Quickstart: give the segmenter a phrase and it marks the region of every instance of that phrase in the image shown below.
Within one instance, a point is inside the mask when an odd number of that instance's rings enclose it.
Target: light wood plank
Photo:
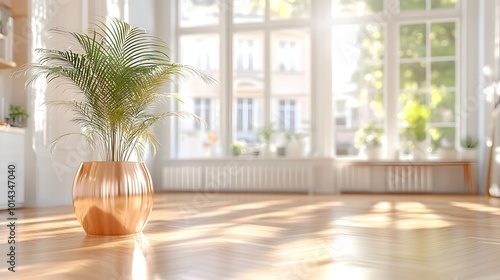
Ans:
[[[0,279],[319,279],[498,279],[500,275],[500,199],[475,196],[425,195],[360,195],[243,194],[198,193],[160,193],[155,196],[155,206],[149,223],[141,235],[118,237],[87,237],[77,222],[71,207],[59,207],[16,210],[16,274],[7,271],[7,211],[0,211],[1,226],[0,237]]]

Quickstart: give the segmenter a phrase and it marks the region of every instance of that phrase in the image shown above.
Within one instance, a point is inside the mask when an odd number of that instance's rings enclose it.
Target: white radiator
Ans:
[[[302,165],[286,163],[269,165],[235,162],[221,162],[221,164],[215,164],[196,166],[167,166],[163,168],[162,181],[162,189],[167,190],[192,191],[197,191],[204,190],[213,192],[218,191],[247,191],[264,192],[268,191],[279,192],[312,192],[314,186],[313,167],[308,165]]]
[[[162,178],[163,186],[175,186],[175,190],[187,190],[185,191],[194,190],[200,190],[203,186],[203,167],[199,166],[172,166],[167,168],[163,168]]]
[[[418,192],[428,192],[432,190],[433,180],[433,172],[432,167],[426,166],[354,166],[347,165],[337,167],[337,183],[342,192],[409,192],[413,193]]]
[[[428,192],[432,190],[433,180],[433,171],[432,167],[428,166],[390,166],[385,168],[385,175],[387,186],[387,190],[391,192]]]

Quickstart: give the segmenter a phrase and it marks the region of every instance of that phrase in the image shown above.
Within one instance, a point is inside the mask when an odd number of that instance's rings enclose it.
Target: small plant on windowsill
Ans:
[[[260,139],[264,142],[264,155],[270,155],[271,153],[271,142],[273,138],[275,131],[273,128],[272,123],[271,125],[265,126],[258,129],[257,134]]]
[[[234,156],[237,156],[245,152],[246,148],[246,143],[241,141],[234,141],[231,147],[232,152]]]
[[[287,150],[289,150],[293,152],[293,143],[299,141],[300,136],[292,131],[283,131],[279,133],[278,132],[278,137],[276,150],[276,154],[279,156],[286,156],[287,154]]]
[[[469,160],[476,160],[477,158],[477,150],[479,143],[478,139],[474,137],[470,136],[466,136],[461,142],[461,146],[462,150],[461,151],[461,155],[462,159]]]
[[[437,151],[437,153],[440,159],[452,160],[456,160],[457,158],[457,151],[456,149],[453,141],[446,137],[442,137],[439,141],[437,146],[435,147]]]
[[[461,143],[461,147],[465,149],[476,149],[478,146],[478,142],[477,138],[475,138],[471,136],[468,136],[463,139],[462,139]]]
[[[366,124],[357,130],[355,134],[355,147],[359,149],[360,148],[365,145],[370,146],[377,146],[382,144],[382,140],[383,128],[378,124],[374,122],[371,122]]]
[[[383,147],[382,143],[383,131],[381,124],[374,122],[369,122],[356,131],[355,136],[355,147],[359,150],[360,156],[369,159],[379,159],[383,157]]]
[[[269,145],[272,139],[274,132],[275,132],[271,124],[268,126],[263,127],[259,129],[258,128],[257,134],[266,145]]]

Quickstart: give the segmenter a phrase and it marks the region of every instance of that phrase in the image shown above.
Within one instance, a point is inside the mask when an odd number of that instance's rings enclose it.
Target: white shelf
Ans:
[[[0,133],[7,133],[20,134],[24,134],[25,132],[24,128],[20,128],[8,126],[0,126]]]

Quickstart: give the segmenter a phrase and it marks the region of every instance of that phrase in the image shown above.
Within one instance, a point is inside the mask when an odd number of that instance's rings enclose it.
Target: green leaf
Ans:
[[[106,23],[102,21],[87,33],[72,32],[54,28],[53,32],[73,42],[72,48],[64,49],[46,49],[42,48],[37,50],[38,59],[36,63],[24,65],[15,75],[28,74],[27,86],[40,79],[45,79],[47,83],[53,83],[57,86],[70,85],[78,90],[78,100],[51,102],[53,106],[66,108],[74,114],[72,121],[81,127],[81,133],[92,148],[99,152],[102,159],[108,161],[127,161],[135,153],[141,161],[148,145],[154,152],[159,142],[151,131],[152,126],[162,120],[171,117],[193,117],[199,121],[199,118],[189,113],[163,111],[157,114],[153,114],[167,100],[182,102],[178,96],[159,91],[167,83],[178,82],[190,77],[198,77],[208,85],[215,85],[216,81],[207,74],[189,66],[171,62],[167,54],[169,50],[167,44],[142,29],[134,27],[119,19],[111,19]]]

